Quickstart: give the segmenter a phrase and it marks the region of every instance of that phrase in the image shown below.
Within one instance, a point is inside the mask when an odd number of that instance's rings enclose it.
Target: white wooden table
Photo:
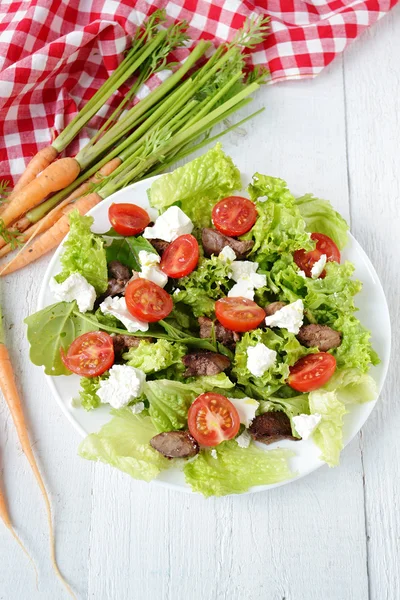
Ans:
[[[400,405],[396,361],[400,349],[396,335],[399,322],[400,154],[400,10],[399,6],[314,81],[295,82],[264,88],[253,104],[268,107],[264,114],[224,140],[224,147],[243,171],[267,173],[285,178],[294,190],[328,198],[351,222],[352,230],[371,258],[382,280],[390,305],[394,334],[393,361],[383,393],[367,425],[343,453],[340,469],[323,468],[304,479],[272,491],[249,496],[207,500],[139,482],[113,469],[77,458],[78,437],[55,404],[40,369],[29,363],[23,318],[35,310],[39,289],[48,258],[4,282],[3,291],[9,346],[24,397],[34,447],[53,500],[59,564],[80,599],[117,600],[400,600]],[[7,409],[0,398],[0,441],[1,465],[13,520],[40,567],[40,591],[35,591],[32,571],[23,555],[0,522],[0,600],[56,600],[67,597],[51,570],[45,515],[41,498],[20,448]]]

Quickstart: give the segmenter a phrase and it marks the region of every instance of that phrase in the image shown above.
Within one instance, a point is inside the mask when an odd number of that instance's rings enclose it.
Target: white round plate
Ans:
[[[372,368],[371,373],[376,381],[380,393],[387,371],[390,354],[391,335],[389,314],[386,299],[379,279],[371,262],[357,241],[350,235],[349,243],[342,254],[343,258],[351,261],[356,267],[355,276],[363,282],[363,291],[357,296],[358,315],[361,321],[372,333],[372,342],[381,359],[380,365]],[[90,433],[98,431],[109,419],[109,409],[105,406],[89,412],[72,406],[71,400],[78,395],[80,377],[73,375],[57,377],[46,376],[48,382],[55,399],[70,422],[83,437]],[[137,183],[123,189],[93,208],[88,214],[94,217],[93,232],[103,233],[109,230],[108,209],[111,203],[132,202],[141,206],[151,213],[148,201],[147,191],[155,177]],[[283,485],[306,475],[324,464],[319,458],[319,450],[311,440],[295,442],[286,440],[267,447],[285,447],[293,449],[296,455],[291,461],[292,469],[298,474],[296,478],[273,485],[253,487],[247,494]],[[352,406],[349,413],[345,416],[344,431],[344,441],[347,445],[364,424],[376,404],[376,400],[370,403]],[[62,249],[61,245],[54,255],[45,274],[38,301],[38,310],[55,302],[49,288],[49,280],[61,270],[59,259]],[[189,486],[185,483],[183,474],[180,470],[172,468],[162,473],[153,481],[175,489],[191,492]]]

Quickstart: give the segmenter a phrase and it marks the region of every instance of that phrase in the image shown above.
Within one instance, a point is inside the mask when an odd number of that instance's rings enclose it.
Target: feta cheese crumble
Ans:
[[[224,263],[232,263],[236,258],[236,254],[234,250],[229,246],[227,244],[221,251],[218,256],[218,259],[222,261]]]
[[[109,372],[109,379],[101,380],[97,394],[100,399],[101,403],[107,403],[117,409],[126,406],[131,400],[140,396],[145,380],[145,374],[139,369],[126,365],[114,365]]]
[[[257,273],[258,263],[249,261],[235,261],[231,264],[232,274],[232,278],[236,283],[228,293],[228,297],[244,297],[253,300],[254,298],[254,290],[262,287],[266,285],[266,275],[260,274]]]
[[[269,349],[264,343],[258,343],[254,346],[248,347],[247,352],[247,369],[256,377],[260,377],[271,367],[275,364],[277,355],[276,351]]]
[[[314,264],[311,270],[311,278],[316,279],[320,276],[324,269],[327,261],[327,256],[324,254],[322,254],[318,261],[314,263]]]
[[[306,275],[304,271],[303,270],[299,270],[298,273],[299,276],[305,279],[306,279]]]
[[[240,448],[248,448],[250,444],[251,440],[251,436],[249,432],[245,429],[239,436],[235,438],[235,440]]]
[[[184,234],[191,234],[193,229],[193,224],[189,217],[177,206],[171,206],[161,215],[157,218],[153,226],[145,228],[143,236],[148,239],[160,239],[169,242],[173,241],[180,236]]]
[[[133,414],[139,414],[144,410],[145,406],[144,402],[139,402],[133,405],[132,404],[131,410]]]
[[[101,312],[106,315],[107,314],[112,315],[122,322],[128,331],[132,333],[139,331],[147,331],[149,326],[147,322],[144,322],[137,319],[128,311],[125,298],[123,297],[113,296],[115,297],[107,297],[100,305]]]
[[[235,407],[238,413],[240,421],[245,427],[249,427],[251,423],[255,417],[255,414],[259,406],[259,401],[246,397],[244,398],[228,398]]]
[[[217,451],[214,449],[212,449],[210,453],[212,457],[212,458],[216,459],[218,458]]]
[[[293,421],[296,431],[300,437],[304,440],[309,439],[312,434],[321,421],[322,417],[319,413],[309,415],[305,414],[301,414],[297,416],[293,417]]]
[[[143,250],[139,252],[139,262],[141,266],[141,270],[139,273],[139,277],[153,282],[159,286],[163,288],[168,281],[168,277],[158,266],[161,260],[161,257],[155,253]]]
[[[92,310],[96,299],[96,292],[94,287],[79,273],[72,273],[64,282],[58,283],[54,277],[50,280],[49,287],[54,296],[57,301],[63,301],[70,302],[76,300],[80,312],[84,313],[89,310]]]
[[[300,299],[283,307],[277,311],[272,315],[265,317],[265,324],[269,327],[286,328],[289,332],[297,335],[303,323],[304,313],[304,308],[303,301]]]

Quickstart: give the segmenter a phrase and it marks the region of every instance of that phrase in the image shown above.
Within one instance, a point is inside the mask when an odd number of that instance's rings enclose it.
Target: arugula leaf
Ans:
[[[141,266],[139,260],[139,252],[143,250],[148,252],[157,253],[153,246],[144,238],[142,236],[134,237],[120,237],[114,236],[111,245],[106,247],[106,252],[107,262],[118,261],[136,271],[141,271]],[[104,235],[108,236],[108,233]]]
[[[64,302],[54,304],[27,317],[24,322],[28,325],[27,335],[30,346],[30,358],[34,365],[45,367],[45,373],[49,375],[71,375],[70,371],[65,367],[61,359],[60,348],[66,350],[77,337],[85,333],[100,329],[95,322],[90,322],[82,316],[77,309],[76,301],[70,303]]]

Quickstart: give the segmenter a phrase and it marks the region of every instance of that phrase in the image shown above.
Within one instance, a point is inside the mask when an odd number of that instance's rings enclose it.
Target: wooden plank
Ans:
[[[345,63],[345,81],[348,133],[348,148],[353,229],[356,236],[371,258],[382,282],[388,299],[394,334],[398,329],[400,320],[398,286],[400,276],[399,247],[400,217],[399,209],[400,187],[399,179],[400,99],[400,71],[398,59],[400,55],[400,7],[398,7],[369,32],[347,53]],[[399,504],[400,492],[400,449],[398,427],[400,416],[398,397],[398,359],[400,348],[397,334],[392,339],[392,364],[380,402],[363,430],[361,445],[365,474],[365,505],[368,540],[368,560],[371,600],[397,600],[400,596],[399,566],[400,562],[399,540],[400,536]]]
[[[160,598],[164,600],[242,600],[321,600],[359,600],[367,597],[366,548],[364,527],[362,470],[358,445],[356,440],[343,454],[342,467],[336,470],[323,469],[301,481],[273,491],[253,496],[205,500],[137,482],[102,465],[96,465],[93,485],[88,597],[104,600],[125,600],[135,597],[145,600]],[[261,117],[223,139],[223,147],[245,173],[260,171],[285,178],[299,194],[309,191],[332,200],[337,208],[348,216],[348,202],[343,83],[342,65],[338,62],[316,81],[297,82],[264,89],[259,95],[251,111],[265,103],[267,110]]]

